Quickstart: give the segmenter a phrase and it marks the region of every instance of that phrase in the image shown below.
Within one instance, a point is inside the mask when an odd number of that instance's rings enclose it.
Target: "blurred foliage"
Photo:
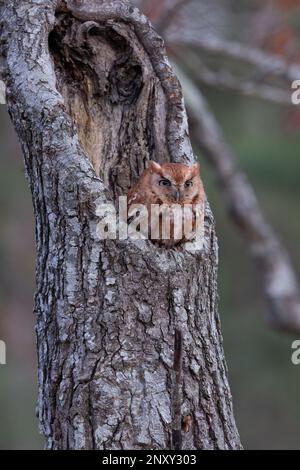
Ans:
[[[34,319],[32,314],[34,285],[34,226],[30,193],[24,175],[21,153],[17,138],[11,123],[5,106],[0,106],[0,137],[1,141],[0,186],[0,214],[1,218],[0,243],[0,338],[6,342],[7,350],[7,365],[0,367],[0,449],[33,449],[42,447],[42,440],[38,433],[35,406],[37,390],[36,375],[36,360],[34,330]]]
[[[300,368],[291,364],[291,343],[294,338],[272,331],[267,325],[267,306],[261,295],[259,275],[247,255],[247,247],[225,216],[221,196],[216,189],[210,169],[206,165],[200,155],[208,196],[215,215],[220,248],[220,271],[219,276],[220,310],[225,351],[229,372],[229,378],[234,398],[235,415],[244,447],[252,449],[299,449],[300,421],[300,409],[298,405],[300,382]],[[300,170],[299,149],[300,126],[295,134],[284,132],[284,120],[286,113],[276,106],[215,91],[205,90],[206,95],[215,112],[228,140],[238,156],[240,164],[248,176],[255,189],[260,202],[269,220],[274,226],[288,248],[297,271],[300,275],[300,254],[299,250],[300,228],[299,210],[300,206],[299,177]]]

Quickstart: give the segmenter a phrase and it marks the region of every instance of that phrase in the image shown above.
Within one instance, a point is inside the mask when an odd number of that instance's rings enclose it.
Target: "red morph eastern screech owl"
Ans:
[[[147,227],[147,237],[165,247],[170,248],[183,243],[192,241],[195,237],[199,229],[204,229],[204,214],[205,194],[198,163],[189,166],[179,163],[167,163],[161,164],[151,161],[140,177],[137,182],[129,191],[127,195],[128,213],[129,221],[141,215],[141,207],[146,207]],[[165,230],[164,219],[169,223],[169,232]],[[159,218],[154,216],[156,213],[154,207],[158,207]],[[139,225],[142,225],[140,217]]]

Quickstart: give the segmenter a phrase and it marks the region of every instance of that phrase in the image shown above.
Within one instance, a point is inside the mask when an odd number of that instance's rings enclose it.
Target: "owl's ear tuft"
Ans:
[[[152,172],[161,172],[162,168],[161,167],[158,163],[154,161],[150,161],[148,164],[148,165],[147,169],[151,171]]]
[[[200,170],[200,166],[198,162],[194,164],[191,167],[192,175],[195,176],[198,174],[199,174]]]

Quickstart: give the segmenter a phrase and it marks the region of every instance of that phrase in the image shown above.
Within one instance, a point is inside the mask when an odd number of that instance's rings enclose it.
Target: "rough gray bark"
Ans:
[[[31,187],[36,223],[37,254],[35,311],[39,366],[39,386],[38,409],[40,426],[48,449],[240,449],[240,441],[234,420],[217,310],[217,245],[211,212],[207,207],[205,249],[200,253],[159,248],[147,241],[134,242],[113,240],[99,241],[95,234],[97,203],[113,200],[125,191],[141,172],[147,160],[192,162],[194,158],[188,137],[186,119],[180,86],[166,58],[163,43],[137,9],[122,1],[49,2],[40,0],[24,1],[12,0],[1,11],[2,51],[6,58],[7,105],[22,145],[28,178]],[[182,427],[187,417],[191,417],[191,425]]]

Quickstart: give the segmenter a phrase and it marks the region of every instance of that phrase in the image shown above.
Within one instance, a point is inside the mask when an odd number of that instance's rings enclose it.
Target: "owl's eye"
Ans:
[[[193,181],[191,180],[187,180],[185,183],[185,187],[192,187],[193,185]]]
[[[162,179],[159,181],[159,185],[162,186],[171,186],[171,182],[167,179]]]

